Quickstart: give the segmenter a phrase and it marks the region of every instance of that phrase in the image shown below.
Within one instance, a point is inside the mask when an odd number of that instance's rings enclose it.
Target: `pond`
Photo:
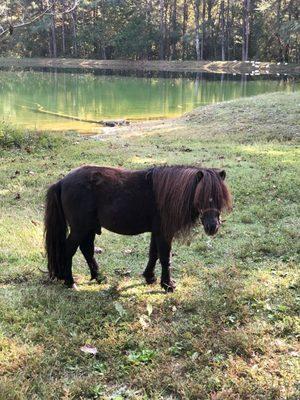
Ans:
[[[27,128],[52,131],[62,131],[71,130],[83,133],[98,133],[101,129],[99,124],[90,122],[95,121],[124,119],[133,120],[142,120],[174,117],[179,116],[197,107],[222,101],[269,92],[284,90],[290,92],[300,87],[293,78],[286,77],[260,76],[239,76],[215,74],[172,74],[138,73],[105,71],[90,73],[56,70],[32,71],[13,71],[1,70],[0,75],[0,119]],[[69,118],[74,117],[83,121]]]

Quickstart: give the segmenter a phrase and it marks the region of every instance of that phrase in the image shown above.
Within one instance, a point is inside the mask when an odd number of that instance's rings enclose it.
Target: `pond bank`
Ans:
[[[88,69],[101,70],[107,69],[114,70],[127,70],[150,71],[183,72],[199,72],[241,74],[247,73],[268,74],[284,73],[291,74],[300,74],[300,65],[295,64],[258,62],[254,63],[250,62],[232,61],[155,61],[142,60],[140,61],[126,60],[103,60],[55,58],[51,59],[47,58],[28,58],[0,57],[0,67],[29,68],[51,68]]]
[[[264,140],[297,140],[300,136],[300,118],[297,112],[298,103],[300,99],[300,90],[287,94],[283,92],[266,94],[202,106],[177,118],[161,119],[150,121],[145,121],[133,122],[126,126],[104,127],[101,129],[101,133],[90,136],[96,140],[123,139],[144,136],[166,135],[184,137],[198,136],[202,140],[208,140],[213,139],[216,135],[225,139],[235,140],[252,141],[255,137],[257,141]],[[245,135],[248,132],[252,133],[249,136]],[[244,135],[240,135],[242,130]]]

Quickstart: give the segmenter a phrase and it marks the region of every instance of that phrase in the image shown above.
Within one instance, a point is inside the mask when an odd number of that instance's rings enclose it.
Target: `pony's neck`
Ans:
[[[199,211],[193,206],[192,209],[191,215],[191,219],[193,224],[196,223],[196,222],[198,219],[200,215]]]

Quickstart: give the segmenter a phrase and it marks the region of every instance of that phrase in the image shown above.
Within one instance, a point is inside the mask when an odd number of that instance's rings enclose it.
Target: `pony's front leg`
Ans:
[[[82,253],[85,258],[90,270],[91,276],[91,280],[96,280],[96,282],[101,283],[106,281],[106,277],[99,272],[99,267],[96,260],[94,256],[94,247],[95,233],[93,232],[89,232],[91,233],[87,234],[80,244],[80,249]]]
[[[156,264],[158,258],[158,254],[156,240],[154,235],[152,232],[151,237],[151,239],[149,252],[149,256],[148,263],[143,273],[143,275],[145,279],[147,284],[151,284],[156,283],[157,279],[154,272]]]
[[[174,291],[176,287],[175,283],[171,278],[171,273],[170,268],[171,266],[170,261],[171,245],[172,239],[168,240],[167,240],[162,236],[157,236],[156,242],[160,261],[162,267],[161,284],[162,288],[163,288],[168,292],[172,292]]]

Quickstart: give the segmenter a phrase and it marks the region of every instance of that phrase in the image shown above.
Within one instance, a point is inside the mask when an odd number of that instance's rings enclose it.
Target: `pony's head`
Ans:
[[[194,206],[198,213],[205,231],[209,235],[216,235],[221,224],[220,216],[222,211],[231,209],[231,197],[228,189],[224,181],[227,173],[223,170],[213,169],[201,169],[198,173],[199,182],[195,191]]]
[[[177,234],[186,235],[200,218],[205,231],[208,235],[214,235],[218,230],[220,226],[220,215],[223,210],[230,210],[231,206],[231,197],[228,189],[225,183],[225,171],[216,169],[211,169],[199,168],[192,166],[167,166],[152,168],[149,172],[151,175],[158,208],[160,212],[162,229],[166,237],[172,237]]]

